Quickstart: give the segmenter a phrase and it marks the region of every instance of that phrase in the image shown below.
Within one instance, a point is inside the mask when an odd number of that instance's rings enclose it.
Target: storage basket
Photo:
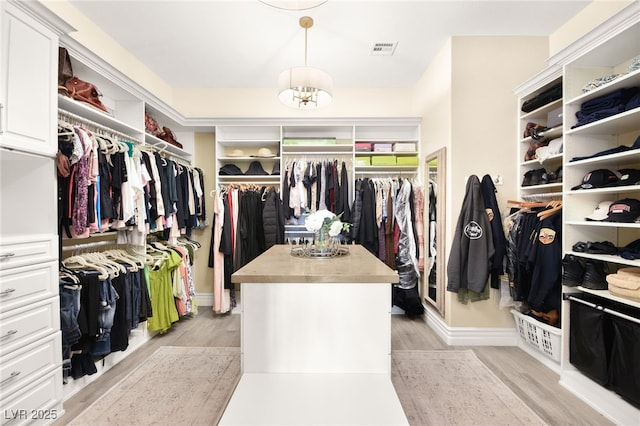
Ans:
[[[517,311],[511,310],[515,320],[519,333],[520,339],[555,361],[560,362],[561,330],[540,322]]]

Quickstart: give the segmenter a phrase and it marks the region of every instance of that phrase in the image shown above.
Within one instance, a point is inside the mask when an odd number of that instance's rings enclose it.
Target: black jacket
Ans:
[[[491,288],[499,289],[500,283],[500,277],[504,272],[504,259],[506,252],[506,239],[502,223],[501,215],[495,194],[496,190],[491,176],[485,175],[481,182],[481,188],[485,205],[492,231],[493,244],[495,252],[491,262]]]
[[[285,223],[284,214],[284,206],[278,194],[273,187],[267,193],[262,214],[263,219],[263,223],[265,243],[265,249],[268,249],[276,244],[284,244],[284,227]]]

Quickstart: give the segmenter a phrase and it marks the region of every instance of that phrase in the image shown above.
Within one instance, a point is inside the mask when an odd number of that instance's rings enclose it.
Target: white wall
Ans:
[[[454,37],[452,41],[451,116],[451,146],[448,153],[448,168],[447,197],[450,201],[447,220],[447,255],[451,244],[453,235],[465,193],[466,179],[474,173],[481,179],[486,174],[502,176],[505,185],[497,186],[497,197],[500,208],[505,209],[507,199],[516,197],[520,178],[517,174],[517,100],[512,89],[546,67],[547,49],[547,39],[543,37]],[[511,327],[513,321],[508,309],[498,309],[498,291],[492,291],[490,300],[464,305],[458,302],[456,293],[447,293],[447,307],[446,322],[453,327]]]

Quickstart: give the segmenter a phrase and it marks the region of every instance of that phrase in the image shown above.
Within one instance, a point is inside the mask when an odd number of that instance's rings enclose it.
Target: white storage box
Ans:
[[[393,145],[393,151],[398,152],[416,152],[416,145],[417,144],[413,143],[398,142]]]
[[[543,323],[537,320],[512,309],[511,311],[513,315],[519,332],[520,340],[537,349],[556,362],[560,361],[561,330],[555,327]]]

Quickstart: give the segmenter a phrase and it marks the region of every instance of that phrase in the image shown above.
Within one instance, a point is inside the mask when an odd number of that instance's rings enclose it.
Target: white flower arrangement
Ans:
[[[307,216],[305,223],[305,226],[308,231],[313,232],[323,231],[332,237],[338,236],[342,230],[349,230],[350,224],[341,222],[340,217],[342,215],[336,215],[328,210],[319,210]]]

